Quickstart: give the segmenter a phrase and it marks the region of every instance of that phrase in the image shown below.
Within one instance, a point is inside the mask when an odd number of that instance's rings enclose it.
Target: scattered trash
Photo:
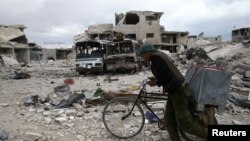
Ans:
[[[70,96],[68,100],[65,100],[65,99],[61,101],[60,102],[59,104],[54,107],[56,108],[66,108],[71,107],[73,103],[80,103],[82,98],[83,100],[85,98],[85,94],[81,93],[82,94],[74,94]]]
[[[26,73],[20,72],[15,71],[15,77],[14,75],[13,79],[27,79],[31,77],[32,76]]]
[[[228,97],[228,100],[237,105],[245,108],[250,108],[250,100],[245,100],[237,98],[231,95],[231,96]]]
[[[100,105],[105,103],[105,102],[102,98],[99,98],[95,99],[87,99],[85,100],[85,104],[89,106],[92,105],[96,106],[100,104]]]
[[[118,81],[120,79],[116,78],[107,77],[103,80],[106,81],[108,81],[110,83],[113,81]]]
[[[100,96],[104,93],[103,92],[101,88],[97,88],[96,91],[93,96],[96,97]]]
[[[31,105],[36,106],[38,102],[38,95],[33,95],[35,96],[26,97],[21,101],[23,102],[25,106],[30,106]]]
[[[4,131],[0,131],[0,140],[4,140],[8,139],[8,133],[7,132],[3,130]]]
[[[145,115],[148,120],[152,123],[154,122],[158,122],[159,120],[157,118],[158,116],[153,114],[152,112],[148,111],[147,111]]]
[[[60,85],[62,86],[58,86],[54,88],[54,92],[56,93],[57,92],[69,92],[70,88],[68,85]]]
[[[74,80],[72,78],[68,78],[64,80],[64,84],[67,85],[74,85]]]
[[[141,89],[140,88],[140,87],[136,85],[133,85],[127,88],[129,91],[133,91]]]

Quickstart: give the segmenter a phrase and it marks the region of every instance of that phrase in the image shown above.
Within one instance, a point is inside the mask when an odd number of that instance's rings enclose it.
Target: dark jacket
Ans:
[[[154,53],[151,58],[151,69],[154,76],[156,77],[158,86],[163,86],[166,92],[170,93],[181,85],[185,80],[185,79],[178,69],[175,67],[171,60],[165,53],[157,51],[157,52]]]

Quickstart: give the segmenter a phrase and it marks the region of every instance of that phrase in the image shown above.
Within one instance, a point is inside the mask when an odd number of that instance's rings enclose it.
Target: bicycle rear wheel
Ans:
[[[131,99],[124,97],[120,97],[114,99],[107,103],[107,104],[104,108],[102,117],[105,128],[113,135],[116,137],[124,139],[133,137],[140,133],[143,128],[145,121],[145,117],[141,107]]]

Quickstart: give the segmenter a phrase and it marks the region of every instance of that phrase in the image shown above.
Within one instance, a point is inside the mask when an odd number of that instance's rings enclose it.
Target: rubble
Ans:
[[[152,75],[149,69],[144,69],[140,72],[132,74],[117,74],[113,75],[107,74],[91,75],[77,76],[73,67],[75,62],[69,65],[62,60],[55,60],[52,65],[48,63],[42,64],[33,63],[30,67],[25,66],[16,68],[8,67],[1,68],[0,75],[6,77],[6,79],[0,79],[0,127],[2,127],[7,131],[9,140],[24,140],[24,136],[28,140],[49,140],[53,141],[84,140],[116,140],[105,128],[102,122],[102,113],[104,104],[113,98],[121,96],[136,97],[139,91],[139,87],[141,82]],[[196,64],[199,57],[203,59],[199,62],[208,65],[216,66],[216,64],[210,64],[209,61],[214,62],[223,62],[222,66],[233,73],[230,88],[229,98],[227,99],[225,108],[222,113],[216,113],[216,118],[219,124],[249,124],[250,108],[242,105],[229,99],[233,96],[242,102],[249,102],[249,81],[245,81],[248,76],[249,57],[250,51],[239,44],[222,44],[217,46],[213,45],[201,46],[205,52],[197,53],[188,60],[186,52],[172,53],[171,57],[176,65],[185,76],[188,66]],[[151,122],[148,118],[141,134],[128,140],[132,141],[137,140],[169,140],[168,131],[160,130],[157,123]],[[148,103],[155,112],[160,113],[159,117],[162,118],[162,113],[165,107],[166,101],[154,101]],[[15,80],[11,79],[15,70],[19,70],[33,76],[28,79]],[[162,87],[147,87],[147,90],[158,93],[162,92]],[[94,94],[99,89],[103,92]],[[211,59],[204,59],[208,56]],[[62,86],[60,90],[58,86]]]
[[[20,72],[15,71],[15,76],[12,78],[17,80],[20,79],[27,79],[31,77],[32,76],[26,73]]]
[[[85,95],[83,94],[74,94],[70,96],[69,99],[65,100],[65,99],[61,101],[58,105],[54,106],[57,108],[67,108],[71,106],[72,106],[73,103],[81,102],[82,101],[80,100],[85,98]]]
[[[8,139],[8,133],[5,131],[0,131],[0,140],[4,140]]]
[[[0,106],[7,107],[10,105],[7,103],[0,103]]]
[[[10,57],[2,55],[1,57],[0,55],[0,66],[3,66],[1,67],[6,66],[4,67],[19,65],[19,63],[17,62],[18,61]]]
[[[38,133],[31,132],[27,132],[21,137],[20,138],[21,140],[30,141],[36,141],[42,138],[44,136]]]
[[[68,85],[60,85],[62,86],[58,86],[54,88],[54,92],[56,93],[57,92],[69,92],[70,88]]]
[[[33,105],[34,106],[38,104],[38,95],[34,95],[36,96],[25,97],[22,101],[23,102],[25,106]]]

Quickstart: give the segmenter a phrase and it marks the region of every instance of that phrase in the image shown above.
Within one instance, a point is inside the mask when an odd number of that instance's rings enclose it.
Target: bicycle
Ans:
[[[159,118],[155,113],[147,104],[147,99],[154,99],[165,100],[169,99],[167,94],[163,94],[151,93],[146,92],[146,88],[147,80],[144,80],[141,86],[141,88],[139,93],[136,99],[132,99],[128,97],[118,97],[113,99],[106,104],[103,111],[102,118],[105,128],[114,136],[123,139],[125,139],[133,137],[139,134],[142,130],[144,126],[145,122],[145,115],[140,104],[143,104],[153,115],[156,119],[157,119],[159,128],[162,130],[166,129],[164,126],[164,120]],[[194,135],[190,135],[184,132],[183,130],[179,129],[179,132],[182,137],[188,141],[193,141],[192,136]],[[209,108],[209,110],[214,110],[213,108]]]

